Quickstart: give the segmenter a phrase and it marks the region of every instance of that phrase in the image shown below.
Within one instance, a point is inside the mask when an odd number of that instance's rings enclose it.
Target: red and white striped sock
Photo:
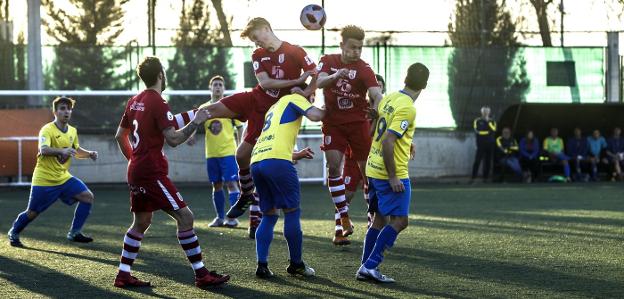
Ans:
[[[124,237],[124,241],[123,248],[120,260],[119,269],[120,274],[125,274],[129,275],[131,271],[131,267],[137,256],[144,234],[143,234],[131,229],[129,229]]]
[[[336,209],[335,214],[335,236],[342,236],[343,234],[343,228],[341,222],[340,214]]]
[[[202,260],[202,255],[201,250],[198,239],[193,229],[185,231],[179,231],[177,235],[180,244],[185,252],[188,259],[191,264],[196,276],[200,278],[208,274],[209,272],[206,268]]]
[[[241,186],[241,196],[247,196],[252,195],[253,192],[255,187],[252,178],[249,167],[244,169],[242,167],[239,171],[239,178]]]
[[[198,109],[195,109],[177,114],[174,115],[175,125],[174,123],[174,128],[177,130],[184,127],[193,120]]]
[[[341,217],[348,217],[348,207],[345,195],[345,187],[343,179],[340,175],[339,177],[328,177],[328,187],[331,194],[332,200],[334,204],[336,209],[340,214]]]
[[[250,206],[249,215],[250,223],[250,227],[258,227],[261,221],[262,217],[262,213],[259,206],[259,200],[258,196],[254,193],[254,199],[251,205]]]

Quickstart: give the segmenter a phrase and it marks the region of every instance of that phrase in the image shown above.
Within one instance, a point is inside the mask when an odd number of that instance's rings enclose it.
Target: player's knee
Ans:
[[[213,183],[213,191],[218,191],[222,190],[223,186],[223,183],[221,182],[217,182]]]
[[[35,211],[29,210],[28,210],[26,214],[27,214],[28,219],[31,220],[35,219],[38,215],[39,213]]]
[[[392,227],[398,232],[400,232],[408,227],[408,217],[392,217],[391,222]]]
[[[229,181],[225,183],[228,190],[231,194],[233,192],[237,192],[239,191],[237,182],[235,181]]]
[[[193,228],[194,222],[194,216],[191,210],[187,208],[188,209],[181,210],[181,212],[177,218],[176,216],[177,225],[178,223],[178,228],[182,230],[187,230]]]
[[[351,202],[353,198],[355,193],[351,191],[348,191],[348,189],[345,193],[345,197],[348,203],[352,203]]]
[[[263,210],[263,215],[276,215],[277,213],[277,209],[270,209],[272,210],[264,211]],[[284,212],[287,213],[286,210],[295,210],[293,209],[285,209]]]
[[[138,232],[143,234],[144,233],[147,231],[151,224],[151,219],[135,219],[130,229],[131,230]]]
[[[84,196],[85,202],[93,204],[95,198],[93,193],[89,190],[84,194]]]

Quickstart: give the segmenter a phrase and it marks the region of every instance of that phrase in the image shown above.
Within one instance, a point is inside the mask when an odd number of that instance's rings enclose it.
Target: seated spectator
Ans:
[[[589,149],[589,159],[591,163],[592,167],[592,180],[598,181],[598,164],[602,162],[606,164],[609,162],[602,159],[602,152],[607,148],[607,144],[605,138],[601,136],[600,130],[594,130],[591,136],[587,138]]]
[[[608,141],[607,153],[608,159],[613,165],[614,172],[612,176],[612,180],[615,180],[616,176],[621,180],[623,180],[622,169],[624,165],[624,139],[621,138],[621,130],[618,126],[614,130],[613,135]]]
[[[566,146],[567,153],[571,160],[572,161],[575,172],[573,177],[575,181],[581,181],[586,180],[586,176],[582,175],[581,163],[589,161],[588,152],[588,143],[587,138],[583,138],[581,129],[577,127],[574,130],[574,136],[568,139]]]
[[[520,162],[524,172],[523,178],[524,176],[525,181],[530,183],[532,180],[536,179],[539,171],[539,158],[540,148],[538,139],[534,135],[533,131],[529,130],[526,134],[526,136],[521,139],[519,144],[520,158]]]
[[[558,135],[558,128],[551,128],[550,132],[550,136],[544,139],[543,144],[543,148],[546,153],[551,161],[561,163],[564,170],[564,174],[566,181],[570,181],[570,170],[568,162],[569,157],[565,155],[564,150],[564,144],[562,139]]]
[[[522,178],[523,173],[517,156],[518,150],[518,145],[515,139],[511,137],[511,132],[509,128],[505,127],[502,131],[502,135],[496,139],[497,153],[501,165],[509,167],[519,178]]]

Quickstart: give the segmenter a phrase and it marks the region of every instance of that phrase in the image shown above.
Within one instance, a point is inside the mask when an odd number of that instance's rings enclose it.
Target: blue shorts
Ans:
[[[62,202],[68,205],[73,205],[76,201],[73,197],[89,189],[87,187],[79,178],[72,177],[61,185],[53,186],[32,186],[28,206],[28,210],[34,211],[40,213],[44,211],[60,198]]]
[[[384,216],[409,216],[409,208],[411,196],[411,185],[409,179],[400,179],[405,188],[405,191],[398,193],[394,192],[391,187],[388,180],[377,179],[368,177],[369,186],[369,212],[378,212]]]
[[[234,155],[230,156],[215,158],[206,158],[206,167],[208,176],[211,183],[221,182],[238,181],[238,168],[236,160]]]
[[[300,185],[296,170],[291,161],[279,159],[267,159],[252,164],[251,168],[251,172],[256,189],[259,196],[259,204],[262,212],[267,212],[273,209],[283,209],[298,208],[300,203]]]

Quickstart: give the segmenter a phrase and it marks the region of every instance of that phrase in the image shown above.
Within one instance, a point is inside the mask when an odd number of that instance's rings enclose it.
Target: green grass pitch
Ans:
[[[282,219],[277,224],[269,262],[277,277],[270,280],[255,279],[255,243],[246,237],[247,221],[239,229],[207,228],[214,215],[208,186],[180,186],[180,191],[196,215],[196,227],[207,267],[233,275],[230,283],[220,288],[201,290],[193,286],[193,272],[175,238],[175,223],[163,213],[158,211],[144,240],[133,269],[134,275],[152,282],[154,287],[147,289],[123,290],[112,286],[118,263],[124,233],[132,221],[125,187],[91,186],[97,200],[84,231],[96,239],[92,244],[74,244],[64,240],[74,210],[58,202],[27,227],[20,237],[28,249],[10,248],[5,234],[17,214],[26,207],[28,189],[0,189],[0,230],[3,234],[0,246],[0,297],[40,297],[123,298],[152,296],[162,298],[189,298],[208,297],[261,298],[270,296],[278,298],[310,297],[377,298],[452,297],[456,298],[517,297],[543,298],[618,297],[624,296],[624,187],[618,184],[563,185],[488,185],[472,187],[455,185],[414,186],[410,211],[410,226],[401,235],[381,266],[382,272],[396,279],[397,284],[383,285],[355,281],[354,274],[358,267],[366,221],[364,204],[361,194],[357,195],[350,211],[357,228],[349,248],[336,248],[330,243],[333,232],[333,208],[326,188],[319,185],[302,185],[302,226],[304,233],[304,260],[317,270],[317,277],[308,279],[290,276],[284,271],[287,264],[287,246],[282,234]]]

